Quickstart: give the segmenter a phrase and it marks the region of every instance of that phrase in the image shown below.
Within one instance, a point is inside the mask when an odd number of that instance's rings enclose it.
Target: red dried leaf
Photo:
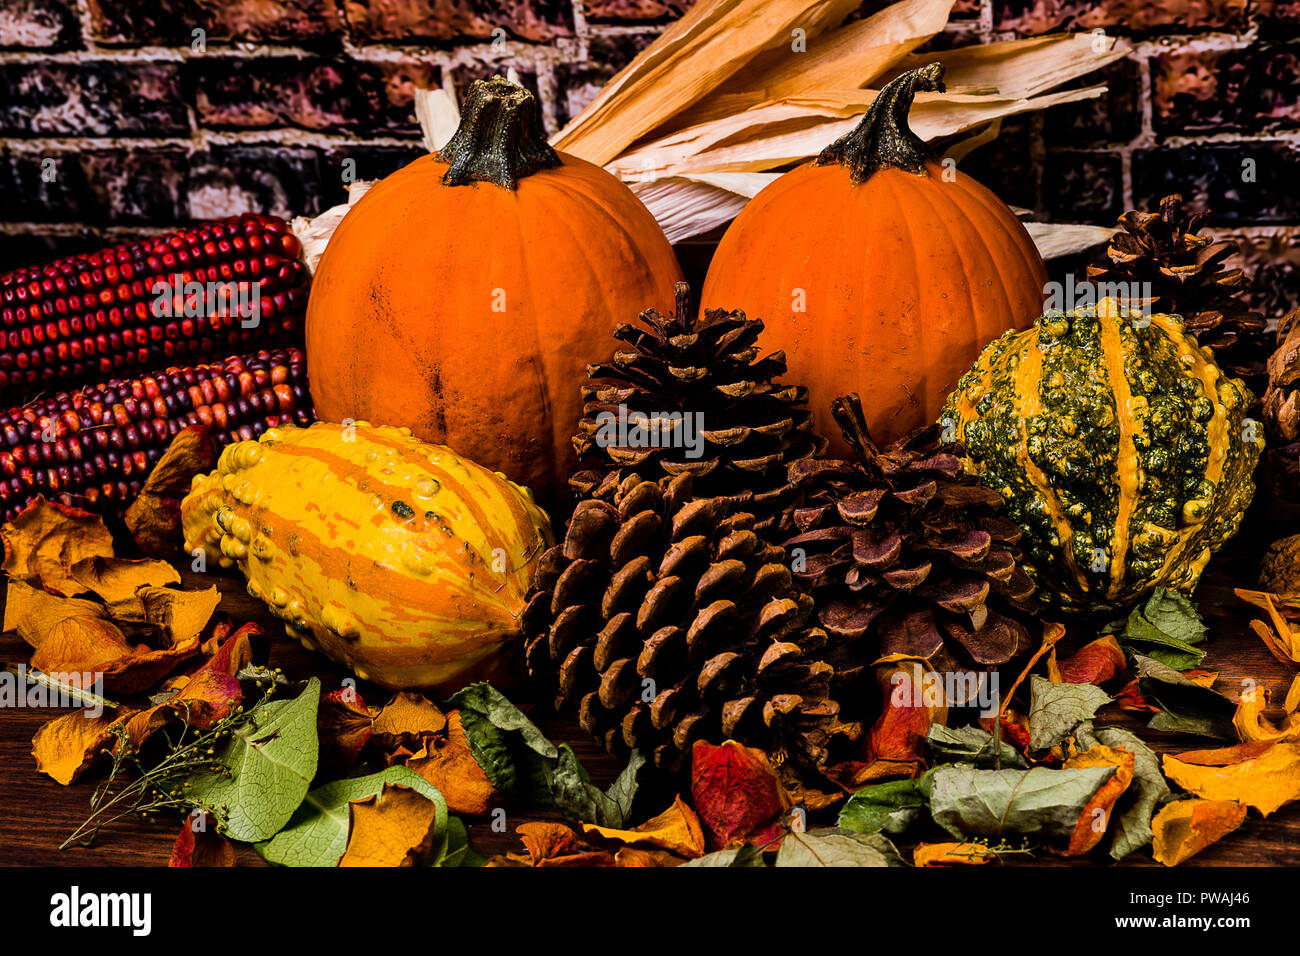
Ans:
[[[794,804],[764,752],[729,740],[717,747],[702,740],[695,743],[692,751],[691,788],[692,801],[709,841],[709,848],[715,850],[739,843],[766,844],[782,836],[781,818]]]

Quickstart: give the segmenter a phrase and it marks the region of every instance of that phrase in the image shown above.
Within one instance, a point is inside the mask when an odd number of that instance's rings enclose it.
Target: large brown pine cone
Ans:
[[[692,313],[689,285],[678,283],[676,313],[666,317],[651,309],[640,314],[641,327],[625,324],[614,330],[614,337],[630,346],[615,353],[609,362],[587,366],[592,383],[583,387],[585,409],[574,443],[586,473],[574,485],[582,495],[610,469],[626,469],[652,480],[691,474],[698,497],[735,496],[737,506],[754,514],[759,532],[779,524],[790,493],[784,479],[788,463],[820,454],[827,443],[812,432],[806,388],[774,381],[787,372],[784,352],[760,358],[756,343],[764,323],[739,311],[708,310],[702,318]],[[636,434],[618,434],[620,408],[624,418],[646,427]],[[695,448],[683,447],[690,438]]]
[[[528,669],[534,678],[555,689],[557,705],[576,704],[582,726],[616,754],[638,747],[663,768],[679,767],[696,738],[716,743],[729,738],[766,749],[775,759],[813,767],[825,765],[832,737],[859,735],[861,727],[842,723],[830,690],[835,669],[822,658],[827,634],[811,624],[813,600],[796,588],[783,551],[755,534],[753,515],[736,509],[734,498],[695,498],[690,473],[655,481],[618,471],[609,473],[573,513],[563,542],[541,558],[523,618]]]
[[[1009,662],[1031,649],[1031,628],[1036,630],[1032,582],[1018,563],[1020,530],[1005,514],[1001,497],[963,472],[961,445],[941,442],[939,426],[919,430],[881,451],[871,439],[856,394],[833,402],[832,411],[858,461],[802,461],[790,467],[790,480],[804,495],[804,504],[793,513],[799,532],[784,543],[794,562],[796,581],[818,599],[818,621],[837,646],[836,668],[843,673],[886,655],[899,654],[924,658],[937,670],[990,669]]]

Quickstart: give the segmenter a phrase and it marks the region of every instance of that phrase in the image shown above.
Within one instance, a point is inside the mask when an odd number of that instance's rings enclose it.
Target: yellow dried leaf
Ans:
[[[1297,674],[1290,686],[1284,701],[1284,710],[1289,715],[1294,715],[1300,711],[1300,674]]]
[[[997,854],[984,844],[950,842],[934,844],[919,843],[913,853],[913,864],[919,867],[953,865],[983,865],[997,858]]]
[[[1169,779],[1191,793],[1209,800],[1234,801],[1258,809],[1265,817],[1284,805],[1300,798],[1300,741],[1293,736],[1276,740],[1241,744],[1231,747],[1163,756],[1163,770]]]
[[[147,586],[159,587],[180,583],[180,575],[171,565],[163,561],[150,559],[129,559],[96,556],[76,562],[70,569],[71,577],[79,584],[82,591],[94,593],[107,604],[111,615],[121,620],[139,621],[144,619],[144,609],[136,593],[139,588]]]
[[[5,550],[3,569],[10,577],[43,588],[53,594],[71,597],[84,589],[69,575],[70,567],[88,557],[113,555],[112,537],[100,517],[74,507],[47,500],[39,495],[26,509],[0,528]]]
[[[159,627],[174,646],[200,637],[220,602],[221,596],[216,585],[204,590],[193,590],[183,591],[170,588],[147,586],[136,592],[143,608],[144,622]]]
[[[630,846],[624,846],[615,853],[615,867],[637,867],[641,868],[656,867],[673,867],[681,865],[684,860],[665,850],[653,848],[649,849]]]
[[[673,805],[656,817],[630,830],[621,830],[582,823],[584,832],[632,845],[647,845],[661,848],[691,860],[704,854],[705,840],[699,819],[693,810],[678,795]]]
[[[158,650],[142,645],[131,646],[117,626],[104,619],[86,616],[73,616],[57,623],[33,653],[30,665],[50,675],[95,673],[102,675],[106,689],[125,693],[138,693],[155,685],[182,661],[198,652],[199,643],[196,637],[184,644]]]
[[[401,746],[417,750],[423,737],[441,732],[447,725],[447,720],[441,710],[421,694],[403,691],[398,693],[374,715],[371,727],[371,737],[383,750],[394,750]]]
[[[33,738],[32,751],[39,771],[47,774],[60,784],[67,785],[73,782],[102,756],[108,744],[114,739],[110,728],[116,718],[105,714],[90,718],[84,711],[75,711],[49,721],[42,725]]]
[[[1232,721],[1240,739],[1245,742],[1252,742],[1274,740],[1300,732],[1300,716],[1289,712],[1284,719],[1283,725],[1279,727],[1265,717],[1264,713],[1269,703],[1269,693],[1265,690],[1257,687],[1241,695]]]
[[[340,867],[391,867],[416,865],[431,849],[437,823],[437,804],[417,791],[403,786],[385,783],[380,793],[349,804],[350,826],[347,847],[339,863]]]
[[[1238,828],[1246,819],[1247,807],[1233,801],[1191,799],[1177,801],[1166,805],[1152,820],[1154,858],[1166,866],[1176,866]]]
[[[100,604],[82,599],[58,597],[19,581],[10,580],[6,594],[3,628],[5,632],[15,631],[27,643],[33,647],[39,647],[55,625],[71,617],[102,617],[105,611]]]
[[[203,425],[193,425],[179,431],[147,478],[139,496],[126,511],[124,521],[141,552],[154,557],[168,557],[181,552],[183,541],[181,529],[180,503],[189,490],[193,476],[211,471],[217,464],[217,454],[211,435]]]
[[[446,715],[446,734],[427,738],[422,748],[407,760],[405,765],[429,781],[443,796],[451,812],[474,816],[485,816],[500,800],[498,792],[473,756],[458,711],[453,710]]]

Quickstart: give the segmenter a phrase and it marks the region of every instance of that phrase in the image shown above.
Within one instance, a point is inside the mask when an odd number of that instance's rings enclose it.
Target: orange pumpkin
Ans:
[[[967,176],[936,163],[905,121],[916,90],[943,90],[941,65],[933,64],[902,75],[883,88],[856,129],[827,148],[815,161],[789,172],[761,191],[726,231],[709,269],[701,297],[705,307],[738,309],[764,318],[764,347],[786,350],[792,376],[808,386],[817,430],[828,437],[840,435],[828,410],[836,395],[860,392],[872,436],[884,444],[936,419],[948,394],[988,341],[1010,328],[1025,328],[1040,314],[1047,277],[1043,262],[1022,224],[990,191]],[[832,453],[848,454],[841,441],[833,438]]]
[[[411,428],[420,439],[444,445],[533,489],[543,501],[554,501],[576,458],[571,439],[582,411],[581,389],[588,360],[605,353],[612,328],[650,307],[668,305],[680,273],[674,252],[654,218],[627,187],[610,173],[581,159],[555,152],[547,145],[533,94],[501,77],[472,84],[456,134],[438,154],[421,157],[371,188],[347,214],[331,239],[313,281],[306,335],[310,387],[319,417],[330,422],[351,419]]]

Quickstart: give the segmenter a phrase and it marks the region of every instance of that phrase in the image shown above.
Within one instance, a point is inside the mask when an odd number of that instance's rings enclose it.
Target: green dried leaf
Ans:
[[[607,791],[603,792],[591,782],[588,773],[568,744],[561,744],[558,749],[559,757],[552,776],[551,791],[555,806],[571,819],[621,830],[630,823],[630,813],[638,785],[638,775],[645,762],[644,756],[638,751],[633,751],[627,765]]]
[[[1139,691],[1151,703],[1162,711],[1154,715],[1148,724],[1149,729],[1167,732],[1183,733],[1235,742],[1239,738],[1233,722],[1236,709],[1234,702],[1210,688],[1201,686],[1189,680],[1178,670],[1160,661],[1135,654]]]
[[[1110,702],[1112,698],[1092,684],[1055,683],[1034,674],[1030,681],[1031,701],[1028,718],[1031,749],[1038,750],[1050,748],[1064,739],[1081,723],[1091,719],[1100,707]]]
[[[972,836],[993,837],[1014,834],[1068,841],[1086,804],[1116,771],[1114,766],[1069,769],[989,770],[958,764],[935,768],[931,781],[930,806],[933,820],[957,840]]]
[[[318,746],[316,717],[320,694],[320,682],[312,677],[304,691],[294,700],[270,702],[257,708],[248,721],[236,725],[231,738],[216,756],[229,773],[204,773],[192,779],[192,799],[211,808],[225,836],[245,843],[267,840],[285,826],[304,799],[317,768]]]
[[[748,845],[726,848],[683,863],[681,867],[765,867],[761,849]]]
[[[903,833],[924,816],[926,799],[917,779],[906,779],[865,786],[854,792],[841,810],[837,822],[839,828],[863,834],[882,832],[893,834]]]
[[[994,736],[982,728],[970,725],[952,728],[936,723],[931,725],[926,742],[936,763],[964,762],[983,767],[994,767],[996,763],[996,754],[1000,752],[1002,767],[1026,769],[1028,764],[1022,755],[1009,743],[1002,740],[1000,750],[995,748]]]
[[[865,834],[834,828],[827,828],[805,832],[791,831],[783,837],[774,865],[780,867],[899,867],[906,865],[892,842],[879,833]]]
[[[1143,607],[1134,609],[1130,614],[1120,635],[1121,644],[1134,653],[1156,659],[1177,670],[1186,670],[1198,666],[1205,656],[1205,651],[1194,646],[1204,641],[1207,631],[1196,609],[1186,597],[1177,592],[1158,587]]]
[[[477,683],[463,689],[448,701],[449,707],[458,709],[470,748],[476,760],[496,789],[510,801],[536,806],[553,804],[551,785],[553,771],[559,759],[559,751],[517,707],[498,691],[486,683]]]
[[[409,787],[438,804],[434,848],[445,842],[448,815],[445,802],[437,789],[417,773],[403,766],[393,766],[368,776],[333,781],[309,792],[284,828],[268,841],[257,846],[258,851],[268,862],[289,867],[325,867],[336,866],[346,850],[350,826],[349,803],[380,794],[385,784]]]
[[[1088,750],[1095,744],[1124,749],[1134,755],[1135,763],[1133,782],[1112,811],[1112,832],[1108,852],[1113,859],[1120,860],[1132,852],[1150,843],[1153,838],[1151,822],[1155,810],[1169,795],[1171,791],[1160,769],[1159,757],[1131,731],[1117,727],[1093,728],[1089,726],[1081,729],[1075,738],[1082,750]]]

